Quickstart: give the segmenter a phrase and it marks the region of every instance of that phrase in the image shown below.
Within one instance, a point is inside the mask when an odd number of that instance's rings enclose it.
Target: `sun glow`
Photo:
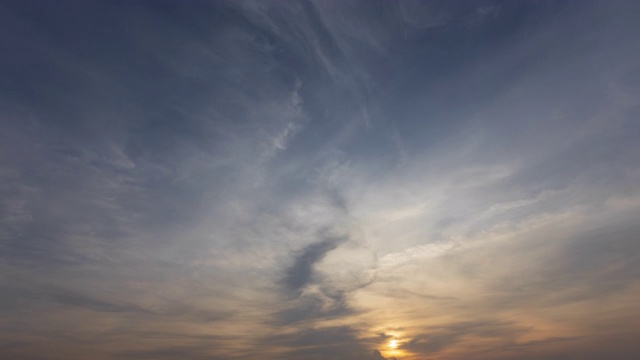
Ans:
[[[398,340],[394,339],[389,342],[389,347],[393,349],[397,349],[398,345]]]

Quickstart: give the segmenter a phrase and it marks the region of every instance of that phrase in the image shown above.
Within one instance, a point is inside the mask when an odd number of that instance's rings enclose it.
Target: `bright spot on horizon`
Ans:
[[[389,342],[389,346],[394,349],[396,349],[398,346],[398,340],[394,339]]]

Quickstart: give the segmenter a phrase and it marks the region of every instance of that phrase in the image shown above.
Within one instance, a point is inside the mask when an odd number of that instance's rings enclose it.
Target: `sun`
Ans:
[[[389,342],[389,347],[393,349],[397,349],[398,345],[398,340],[394,339],[393,339]]]

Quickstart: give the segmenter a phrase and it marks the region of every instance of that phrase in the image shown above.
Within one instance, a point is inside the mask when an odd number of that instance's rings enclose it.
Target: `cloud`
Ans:
[[[421,30],[437,29],[443,27],[454,27],[474,25],[480,24],[488,18],[496,17],[499,13],[500,7],[505,5],[492,0],[486,1],[474,1],[471,7],[468,3],[463,6],[436,0],[432,1],[400,0],[398,4],[399,11],[402,19],[411,26]]]
[[[369,358],[369,359],[374,360],[397,360],[397,358],[395,357],[391,357],[387,358],[383,357],[381,353],[377,349],[373,351],[373,352]]]
[[[95,311],[108,312],[149,312],[139,307],[134,305],[118,304],[95,299],[77,294],[69,293],[62,293],[60,294],[56,294],[51,297],[53,301],[66,306],[84,308]]]
[[[347,315],[350,311],[347,307],[345,293],[341,291],[332,291],[324,286],[325,279],[320,275],[315,273],[315,266],[329,253],[348,241],[348,237],[337,234],[332,234],[326,231],[320,235],[321,240],[309,245],[296,254],[293,264],[286,269],[282,280],[287,294],[292,297],[286,300],[287,307],[276,314],[276,318],[279,323],[290,324],[305,320],[310,320],[335,317]]]
[[[339,245],[347,240],[346,238],[332,237],[328,237],[318,242],[310,245],[301,251],[299,255],[297,255],[294,262],[286,271],[284,279],[285,286],[291,291],[298,292],[311,282],[312,276],[313,266],[325,256],[330,251],[338,247]]]
[[[512,323],[505,323],[493,321],[479,321],[477,322],[468,322],[454,323],[439,327],[433,327],[429,329],[429,333],[416,336],[401,346],[401,347],[414,353],[427,354],[434,354],[451,347],[461,341],[466,337],[492,338],[504,342],[509,343],[529,330]]]
[[[372,360],[385,360],[385,359],[378,350],[374,350],[371,357]]]
[[[0,190],[0,342],[12,359],[94,355],[99,360],[118,358],[332,359],[403,358],[513,358],[594,357],[607,351],[636,359],[639,259],[637,218],[640,211],[638,123],[638,5],[626,2],[572,3],[402,1],[371,4],[359,1],[263,2],[156,2],[35,4],[17,1],[0,5],[0,42],[7,51],[0,63]],[[385,347],[392,336],[401,344],[395,353]]]
[[[370,352],[366,348],[358,339],[357,332],[352,328],[345,326],[331,327],[301,330],[291,334],[284,334],[271,336],[264,339],[265,343],[276,344],[280,346],[285,346],[290,349],[286,353],[282,355],[282,359],[317,359],[336,358],[345,360],[366,358]]]

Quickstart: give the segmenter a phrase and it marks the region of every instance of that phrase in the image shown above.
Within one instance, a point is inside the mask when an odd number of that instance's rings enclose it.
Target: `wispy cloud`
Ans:
[[[315,359],[413,359],[436,358],[521,359],[567,357],[597,358],[606,352],[636,359],[638,307],[640,184],[638,128],[638,5],[630,2],[591,3],[478,1],[469,3],[399,1],[375,3],[356,1],[162,3],[139,1],[123,3],[71,2],[38,4],[10,1],[0,6],[0,42],[7,51],[0,61],[0,340],[0,352],[14,359],[136,358]]]

